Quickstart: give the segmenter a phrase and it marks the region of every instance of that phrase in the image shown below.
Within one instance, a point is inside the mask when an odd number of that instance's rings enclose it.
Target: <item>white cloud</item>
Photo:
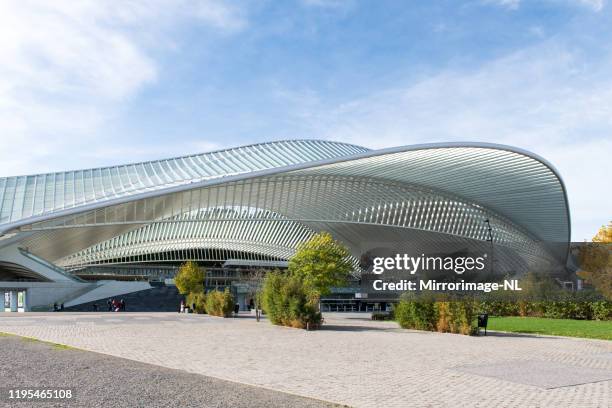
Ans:
[[[594,11],[598,12],[602,10],[604,7],[604,0],[578,0],[578,2],[589,7]]]
[[[612,78],[601,77],[602,83],[595,78],[596,72],[584,64],[580,58],[561,48],[536,47],[498,59],[471,72],[444,71],[410,84],[402,85],[332,108],[326,116],[335,135],[368,141],[373,130],[388,143],[391,138],[395,144],[410,135],[431,139],[457,139],[474,138],[508,140],[529,144],[536,140],[540,143],[574,142],[577,134],[582,138],[605,137],[611,129],[612,97]],[[612,68],[611,61],[605,69]]]
[[[302,0],[302,3],[307,6],[311,6],[329,8],[343,7],[352,2],[352,0]]]
[[[23,0],[0,2],[0,139],[0,175],[8,175],[47,170],[45,161],[55,153],[65,151],[75,144],[85,145],[89,142],[103,144],[107,141],[99,139],[95,132],[102,124],[111,120],[144,87],[155,82],[160,74],[152,51],[167,44],[168,33],[187,19],[212,27],[219,32],[235,32],[246,26],[246,20],[240,9],[219,1],[200,1],[140,0],[112,2],[90,0],[76,2],[67,0],[44,1]]]
[[[231,31],[235,31],[240,30],[246,27],[247,21],[242,9],[230,3],[225,3],[217,1],[204,1],[199,3],[195,10],[194,15],[199,18],[204,20],[219,28]]]
[[[483,0],[483,3],[488,4],[493,4],[498,5],[511,10],[515,10],[519,8],[521,1],[522,0]]]
[[[575,4],[585,6],[591,9],[596,12],[601,11],[605,6],[604,0],[548,0],[552,3],[557,2],[557,3],[562,2],[570,4]],[[523,0],[482,0],[483,4],[492,4],[497,5],[510,10],[518,10]]]
[[[579,240],[590,237],[600,225],[609,221],[612,193],[608,187],[612,166],[612,77],[612,54],[594,67],[586,63],[581,56],[554,42],[547,42],[498,59],[469,72],[448,70],[334,106],[327,106],[309,92],[287,93],[286,102],[295,104],[296,118],[308,117],[313,124],[308,133],[376,148],[418,143],[452,141],[487,141],[517,146],[542,155],[558,168],[568,187],[574,229],[573,238]]]

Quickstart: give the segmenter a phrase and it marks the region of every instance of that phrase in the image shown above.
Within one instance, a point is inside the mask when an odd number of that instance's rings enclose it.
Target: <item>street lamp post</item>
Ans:
[[[484,221],[487,225],[488,238],[486,239],[490,242],[491,246],[491,260],[490,273],[493,274],[494,270],[494,265],[495,261],[494,256],[494,249],[493,238],[492,229],[489,218],[486,218]]]

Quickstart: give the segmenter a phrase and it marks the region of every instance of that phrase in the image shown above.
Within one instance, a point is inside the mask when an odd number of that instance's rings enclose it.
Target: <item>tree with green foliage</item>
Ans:
[[[253,299],[254,304],[256,313],[256,321],[259,322],[260,320],[260,313],[262,306],[262,290],[265,279],[268,272],[264,269],[258,268],[250,271],[247,277],[248,292],[249,296]]]
[[[289,260],[289,270],[290,274],[299,278],[307,285],[312,287],[322,295],[326,295],[331,293],[331,287],[340,286],[344,284],[352,271],[352,266],[349,260],[350,252],[343,244],[337,241],[328,232],[322,232],[315,235],[307,241],[299,245],[296,254]]]
[[[555,282],[554,278],[545,274],[538,274],[532,271],[528,271],[520,280],[520,286],[523,290],[518,293],[514,293],[519,299],[517,300],[527,300],[536,301],[556,299],[563,293],[563,289]]]
[[[192,261],[188,261],[181,266],[175,278],[175,284],[180,293],[184,295],[187,295],[191,293],[196,293],[203,292],[204,290],[205,271]]]
[[[612,252],[610,247],[612,244],[612,221],[606,226],[602,226],[596,235],[592,238],[592,243],[588,244],[581,248],[579,256],[581,270],[578,275],[593,285],[595,289],[608,299],[612,301]]]

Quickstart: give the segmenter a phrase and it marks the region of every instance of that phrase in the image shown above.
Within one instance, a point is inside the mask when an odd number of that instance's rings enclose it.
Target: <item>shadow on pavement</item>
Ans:
[[[324,323],[319,330],[336,331],[350,331],[354,332],[373,331],[383,332],[386,331],[390,332],[397,331],[402,331],[402,329],[394,327],[374,327],[351,325],[337,325]]]
[[[498,331],[487,331],[487,336],[484,336],[483,332],[477,337],[500,337],[519,338],[528,338],[549,339],[556,339],[556,337],[554,336],[542,335],[535,333],[532,334],[528,333],[503,332]]]

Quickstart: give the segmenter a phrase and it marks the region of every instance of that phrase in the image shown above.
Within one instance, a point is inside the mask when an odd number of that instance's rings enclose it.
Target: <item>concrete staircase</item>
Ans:
[[[161,286],[117,296],[115,298],[124,300],[126,304],[126,312],[179,312],[180,303],[183,297],[174,286]],[[107,303],[108,297],[70,307],[66,307],[64,311],[93,311],[93,304],[95,303],[99,306],[99,311],[108,311]]]
[[[123,297],[130,293],[146,290],[151,288],[151,286],[148,282],[138,281],[122,281],[105,280],[101,281],[98,281],[92,285],[91,290],[82,293],[73,297],[69,300],[64,301],[66,307],[71,307],[86,303],[95,302],[101,299],[116,298]]]

